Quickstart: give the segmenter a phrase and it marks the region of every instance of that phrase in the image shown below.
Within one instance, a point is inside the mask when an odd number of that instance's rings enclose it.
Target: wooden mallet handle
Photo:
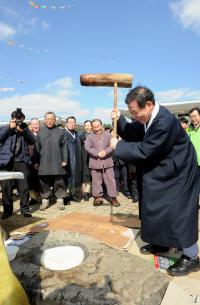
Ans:
[[[116,83],[114,83],[114,108],[116,111],[118,107],[117,103],[118,99],[117,90],[118,84]],[[113,138],[116,138],[117,136],[117,119],[116,117],[113,121]]]

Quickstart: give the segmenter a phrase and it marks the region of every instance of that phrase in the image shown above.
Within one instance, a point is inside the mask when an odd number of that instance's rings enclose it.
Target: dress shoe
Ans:
[[[119,207],[120,205],[120,204],[117,199],[116,197],[111,197],[110,200],[111,205],[115,207]]]
[[[169,248],[168,247],[158,246],[156,245],[148,244],[140,248],[140,252],[145,255],[152,254],[161,253],[168,252],[169,250]]]
[[[135,196],[132,196],[132,202],[134,203],[138,202],[139,198],[137,195],[133,195]]]
[[[182,255],[175,263],[175,264],[171,266],[166,270],[169,275],[176,276],[180,276],[189,274],[190,272],[199,271],[200,269],[200,262],[199,257],[198,257],[194,259],[189,258],[188,256]]]
[[[78,195],[73,195],[71,198],[72,201],[79,203],[81,202],[81,197]]]
[[[126,199],[132,199],[132,196],[130,195],[125,196],[128,198]]]
[[[90,195],[89,193],[84,193],[83,198],[84,196],[84,201],[89,201]]]
[[[93,206],[99,206],[103,204],[103,198],[101,197],[96,197],[95,199],[94,197]]]
[[[64,204],[66,205],[70,205],[71,204],[70,201],[70,197],[68,196],[64,198]]]
[[[127,199],[131,199],[132,198],[130,193],[128,192],[122,192],[123,194]]]
[[[2,213],[1,219],[5,219],[9,218],[12,214],[12,211],[11,213],[9,212],[3,212],[3,215]]]
[[[31,216],[33,215],[29,212],[24,212],[20,214],[27,218],[33,217]]]

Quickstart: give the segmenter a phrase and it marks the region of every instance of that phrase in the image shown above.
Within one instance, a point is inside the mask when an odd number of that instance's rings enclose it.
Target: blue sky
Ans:
[[[88,118],[99,117],[105,121],[109,122],[109,115],[113,102],[112,88],[81,87],[79,81],[80,73],[131,73],[134,77],[133,86],[146,85],[154,91],[159,102],[175,102],[191,100],[200,100],[200,0],[100,0],[34,0],[37,4],[54,5],[72,4],[71,9],[36,9],[29,5],[29,0],[0,0],[0,88],[5,88],[0,91],[0,120],[8,120],[11,111],[18,107],[22,107],[27,117],[42,117],[46,111],[53,111],[59,116],[64,117],[74,114],[80,122]],[[124,107],[124,99],[129,90],[122,88],[119,92],[119,108]],[[15,45],[10,46],[7,40],[12,40]],[[11,88],[9,92],[2,92],[6,88]],[[24,84],[17,81],[23,80]]]

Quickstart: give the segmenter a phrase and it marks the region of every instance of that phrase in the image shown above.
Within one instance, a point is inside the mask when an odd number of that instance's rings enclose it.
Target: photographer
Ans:
[[[28,177],[30,173],[29,166],[31,163],[29,154],[28,149],[28,144],[32,145],[35,141],[33,136],[30,132],[26,123],[24,123],[25,115],[21,112],[21,108],[16,108],[18,109],[11,114],[11,120],[9,124],[0,128],[0,142],[1,146],[0,157],[0,169],[10,171],[21,171],[24,175],[24,179],[20,180],[17,180],[17,187],[20,194],[20,206],[21,214],[25,217],[30,217],[32,216],[29,211],[29,194]],[[11,216],[13,211],[12,190],[12,181],[2,181],[2,200],[4,211],[2,215],[2,219],[5,219]]]

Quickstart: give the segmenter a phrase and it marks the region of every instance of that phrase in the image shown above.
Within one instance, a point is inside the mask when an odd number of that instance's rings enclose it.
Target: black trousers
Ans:
[[[122,180],[123,187],[122,191],[125,195],[129,195],[130,193],[129,187],[128,184],[128,175],[127,166],[125,165],[120,165],[118,166],[114,166],[115,179],[116,183],[116,187],[118,192],[120,191],[120,183]]]
[[[53,188],[54,194],[56,197],[57,198],[64,198],[67,196],[67,192],[64,180],[64,175],[46,175],[42,176],[39,176],[40,186],[40,194],[43,199],[47,199],[50,197],[51,193],[51,185]]]
[[[38,171],[33,168],[31,168],[30,171],[29,186],[30,190],[33,191],[37,192],[38,193],[40,189],[39,188],[39,182]]]
[[[8,164],[8,165],[4,170],[12,171],[21,172],[24,174],[24,179],[17,179],[16,182],[17,188],[19,192],[20,196],[20,209],[22,214],[28,212],[29,212],[29,186],[28,181],[30,173],[30,171],[29,167],[26,163],[22,162],[18,162],[14,161],[14,162]],[[2,202],[4,210],[4,212],[12,213],[13,209],[13,206],[12,193],[14,185],[13,180],[7,180],[5,181],[1,181],[2,189]]]

